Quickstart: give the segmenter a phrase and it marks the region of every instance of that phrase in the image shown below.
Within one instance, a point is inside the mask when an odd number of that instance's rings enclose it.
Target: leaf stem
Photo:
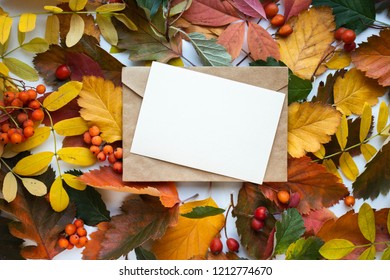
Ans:
[[[15,173],[15,171],[14,173],[12,169],[1,156],[0,159],[0,160],[2,164],[4,164],[9,171],[10,172],[16,177],[21,180],[22,180],[22,177]]]

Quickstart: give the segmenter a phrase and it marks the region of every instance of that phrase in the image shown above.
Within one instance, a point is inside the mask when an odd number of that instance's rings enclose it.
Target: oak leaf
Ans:
[[[300,12],[308,9],[312,1],[313,0],[284,0],[284,15],[287,21],[290,17],[298,15]]]
[[[255,60],[267,60],[268,57],[272,57],[279,61],[280,55],[277,43],[265,29],[259,25],[251,22],[248,22],[248,31],[247,38],[248,46],[251,56]]]
[[[155,241],[152,246],[152,250],[158,259],[163,260],[186,260],[196,256],[205,256],[209,247],[211,241],[222,228],[225,220],[223,214],[199,219],[190,219],[179,215],[177,226],[168,228],[165,234],[162,238]],[[180,208],[180,214],[191,212],[193,208],[201,206],[207,206],[218,207],[211,197],[204,200],[191,202],[183,204]]]
[[[336,132],[341,120],[341,114],[331,106],[318,103],[305,102],[303,103],[294,103],[289,106],[288,118],[288,151],[291,156],[296,157],[302,157],[307,152],[315,152],[319,150],[322,144],[329,142],[331,140],[331,136]]]
[[[217,43],[225,47],[226,49],[233,59],[237,58],[240,55],[243,43],[244,43],[245,31],[245,22],[237,22],[239,23],[234,23],[228,26],[220,35],[217,41]]]
[[[367,42],[360,44],[356,51],[351,54],[353,63],[355,64],[356,68],[364,72],[366,76],[374,79],[378,79],[378,83],[384,87],[390,86],[390,51],[389,47],[390,43],[390,29],[383,29],[379,34],[379,36],[375,35],[368,38]]]
[[[332,32],[335,28],[334,18],[332,14],[332,10],[328,7],[323,7],[319,8],[311,8],[310,10],[301,12],[298,17],[294,26],[294,32],[287,37],[281,37],[277,39],[280,50],[280,60],[284,62],[293,72],[296,75],[301,78],[310,80],[315,75],[320,63],[327,53],[330,46],[334,39]]]

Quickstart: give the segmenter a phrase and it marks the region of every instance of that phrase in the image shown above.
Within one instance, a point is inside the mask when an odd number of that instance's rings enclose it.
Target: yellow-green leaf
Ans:
[[[377,124],[377,132],[380,133],[384,130],[388,121],[389,115],[389,108],[387,104],[383,101],[380,105],[379,110]]]
[[[345,115],[342,115],[341,122],[336,133],[336,137],[340,146],[341,150],[344,150],[347,144],[349,130],[348,132],[348,123],[347,119]]]
[[[317,151],[312,153],[318,158],[321,159],[323,159],[326,154],[326,151],[324,145],[321,144],[320,147],[321,148]]]
[[[79,95],[83,86],[84,85],[80,82],[76,81],[71,81],[63,85],[56,91],[52,93],[44,99],[43,104],[43,105],[47,110],[51,111],[55,111],[61,108],[67,104],[72,100]]]
[[[134,22],[128,18],[125,14],[119,13],[115,13],[114,16],[117,20],[121,21],[128,29],[133,31],[137,31],[138,29]]]
[[[189,1],[183,1],[172,7],[171,8],[169,12],[169,16],[171,17],[175,15],[179,14],[186,10],[191,6],[192,2],[192,0],[187,0]]]
[[[371,107],[368,103],[364,103],[363,112],[362,112],[360,129],[359,134],[359,138],[362,143],[366,138],[369,132],[371,127],[372,115],[372,111]]]
[[[346,256],[350,253],[355,249],[355,245],[351,242],[349,240],[343,239],[333,239],[328,241],[321,247],[319,251],[322,256],[327,259],[334,260],[340,259]]]
[[[359,171],[357,166],[352,157],[348,152],[343,152],[340,157],[339,161],[340,167],[343,173],[349,180],[354,181],[357,177],[359,175]]]
[[[68,163],[83,166],[88,166],[92,165],[97,162],[96,161],[96,156],[94,156],[88,148],[80,147],[67,147],[60,149],[57,153],[61,160],[62,160]]]
[[[386,251],[385,249],[383,253],[383,254],[381,258],[381,260],[390,260],[390,247],[387,247]]]
[[[41,152],[31,155],[28,156],[20,160],[13,169],[14,172],[20,175],[25,176],[30,176],[48,166],[50,163],[55,153],[51,152],[47,151],[48,152]]]
[[[50,204],[54,211],[60,212],[66,209],[66,208],[69,204],[69,197],[64,188],[63,189],[63,185],[61,177],[57,177],[53,183],[50,189],[49,196]]]
[[[118,41],[118,34],[112,22],[110,17],[105,15],[97,14],[96,17],[96,21],[102,34],[102,35],[107,42],[111,45],[117,45]]]
[[[44,127],[40,127],[36,128],[34,134],[24,142],[16,145],[11,145],[11,150],[15,152],[21,152],[33,149],[33,148],[37,147],[42,144],[49,138],[51,130],[51,128],[47,126],[42,126]]]
[[[10,202],[14,200],[17,194],[17,190],[18,186],[16,178],[12,172],[8,172],[5,176],[3,180],[3,187],[2,191],[4,199],[8,202]]]
[[[326,168],[329,172],[335,175],[341,179],[341,177],[335,164],[332,159],[324,159],[322,163]]]
[[[82,17],[77,14],[72,14],[70,23],[70,27],[69,31],[66,36],[66,45],[67,47],[71,47],[78,43],[80,40],[84,33],[85,23]]]
[[[49,49],[49,45],[47,41],[45,39],[41,38],[33,38],[32,40],[27,43],[23,44],[22,47],[24,50],[35,53],[41,53],[46,51]]]
[[[10,33],[12,27],[13,19],[5,15],[0,15],[0,44],[4,44],[3,45],[8,41]]]
[[[9,70],[7,66],[2,62],[0,62],[0,73],[6,76],[10,75],[9,74]]]
[[[26,33],[22,32],[21,33],[18,29],[18,39],[19,45],[22,45],[24,42]]]
[[[78,190],[82,191],[86,189],[87,185],[78,179],[78,177],[74,175],[70,174],[63,174],[62,177],[66,184],[71,187],[77,190]]]
[[[63,12],[63,9],[59,8],[61,7],[47,5],[45,7],[44,5],[44,10],[54,13],[59,13]]]
[[[37,18],[36,14],[30,13],[25,13],[20,16],[19,25],[18,25],[20,33],[21,32],[29,32],[35,29],[36,22],[36,18]]]
[[[54,130],[60,135],[65,136],[71,136],[80,135],[87,131],[89,127],[88,127],[87,123],[83,118],[79,117],[75,117],[75,118],[66,119],[58,122],[53,126]]]
[[[69,8],[73,11],[79,11],[85,8],[85,7],[88,2],[88,0],[70,0],[69,3]]]
[[[361,260],[371,260],[375,259],[376,251],[375,245],[372,245],[364,251],[359,257],[358,259]]]
[[[58,18],[56,15],[52,15],[47,17],[46,24],[45,37],[46,41],[50,44],[58,44],[59,42],[60,23]]]
[[[330,69],[332,69],[337,70],[342,69],[350,65],[351,61],[351,57],[350,54],[343,51],[336,51],[333,56],[325,65]]]
[[[123,3],[110,3],[108,4],[102,5],[96,8],[96,12],[101,13],[105,13],[121,11],[125,9],[126,7],[127,6]]]
[[[178,58],[173,58],[168,61],[168,64],[171,65],[175,66],[184,67],[184,63],[181,57],[176,57]]]
[[[375,155],[377,151],[375,147],[368,143],[363,143],[360,147],[361,152],[364,157],[366,161],[368,161]]]
[[[359,210],[358,217],[358,222],[359,228],[361,232],[366,239],[372,243],[375,242],[376,231],[374,211],[368,203],[363,203]]]
[[[9,57],[5,58],[3,58],[3,62],[12,73],[25,80],[30,81],[36,81],[40,78],[36,70],[27,64],[18,59]]]
[[[42,196],[46,194],[47,193],[47,189],[46,185],[42,182],[38,180],[31,178],[22,178],[22,182],[25,187],[28,191],[30,193],[33,195],[38,196]]]

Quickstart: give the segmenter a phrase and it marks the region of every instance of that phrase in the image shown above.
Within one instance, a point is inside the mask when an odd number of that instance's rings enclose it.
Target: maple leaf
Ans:
[[[288,151],[291,156],[298,157],[305,155],[305,152],[315,152],[319,150],[321,146],[320,145],[328,142],[331,140],[331,136],[336,132],[341,120],[341,114],[331,106],[318,103],[305,102],[303,103],[294,103],[289,106],[288,125]]]
[[[112,217],[107,227],[95,235],[91,235],[92,245],[87,244],[83,252],[83,259],[116,259],[128,253],[132,250],[150,240],[155,240],[161,238],[169,227],[173,226],[177,223],[178,213],[178,204],[171,208],[166,208],[159,202],[157,198],[148,196],[135,196],[131,195],[126,199],[121,207],[123,213]],[[99,245],[95,244],[100,241]]]
[[[222,33],[221,33],[217,41],[217,43],[225,47],[226,49],[233,59],[237,58],[240,54],[244,40],[245,34],[245,22],[240,22],[229,25]]]
[[[99,169],[93,170],[85,173],[79,177],[80,180],[90,186],[97,188],[122,192],[127,192],[137,194],[148,194],[148,195],[160,197],[161,202],[164,206],[168,207],[172,207],[180,201],[177,192],[175,183],[165,182],[123,182],[121,175],[113,171],[112,167],[108,166],[104,166]]]
[[[284,15],[286,19],[287,20],[293,16],[295,16],[299,14],[300,12],[308,9],[312,1],[313,0],[283,0],[284,4]]]
[[[211,241],[222,228],[225,220],[223,214],[199,219],[190,219],[179,215],[177,226],[168,228],[165,234],[162,238],[155,241],[152,246],[152,250],[158,259],[163,260],[186,260],[196,256],[205,256]],[[193,208],[201,206],[207,206],[218,207],[211,197],[204,200],[186,203],[180,206],[180,214],[191,212]]]
[[[390,50],[388,46],[390,45],[390,29],[383,29],[379,34],[379,36],[375,35],[368,38],[367,42],[360,44],[356,51],[351,54],[352,58],[352,62],[355,64],[356,68],[364,72],[366,76],[374,79],[378,79],[378,83],[384,87],[390,86]]]
[[[0,217],[0,260],[20,260],[24,259],[20,254],[20,250],[24,241],[24,240],[15,237],[11,235],[7,226],[13,221],[9,219],[4,217]]]
[[[310,10],[301,12],[297,17],[293,33],[287,37],[276,38],[280,49],[280,60],[284,62],[291,70],[296,75],[301,78],[310,80],[315,74],[323,58],[328,53],[330,45],[334,41],[333,30],[335,29],[334,18],[332,14],[332,10],[328,7],[323,7],[319,8],[311,8]]]
[[[347,188],[341,183],[339,178],[331,173],[329,173],[323,165],[314,162],[313,163],[309,157],[305,156],[300,158],[289,158],[288,163],[288,182],[272,183],[265,183],[259,187],[262,188],[270,188],[274,190],[290,189],[292,192],[296,192],[300,194],[300,201],[297,207],[298,211],[302,214],[308,214],[312,210],[317,210],[325,207],[329,207],[335,204],[349,193]]]
[[[248,22],[248,31],[247,38],[248,46],[251,56],[255,60],[266,60],[268,57],[272,57],[279,61],[280,55],[277,43],[266,30],[262,27],[252,22]]]
[[[336,215],[331,211],[327,208],[322,208],[318,210],[311,211],[307,214],[302,216],[306,230],[307,233],[316,235],[321,228],[322,228],[323,224],[329,220],[333,220],[337,219]]]

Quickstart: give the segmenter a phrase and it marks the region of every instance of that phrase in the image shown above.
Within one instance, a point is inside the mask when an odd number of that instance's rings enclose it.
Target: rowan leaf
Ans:
[[[19,31],[25,33],[25,32],[29,32],[35,29],[36,22],[36,18],[37,18],[36,14],[30,13],[22,13],[20,17],[18,27]]]
[[[14,220],[12,220],[4,217],[0,217],[0,259],[3,260],[21,260],[25,259],[21,256],[20,251],[20,249],[25,240],[21,239],[15,237],[10,234],[8,225]]]
[[[10,57],[7,57],[2,59],[2,60],[5,65],[9,70],[11,72],[21,78],[25,80],[33,82],[38,80],[39,78],[38,74],[35,69],[30,66],[22,61],[18,59]]]
[[[286,252],[286,260],[317,260],[321,259],[321,255],[319,252],[320,247],[325,243],[319,238],[314,236],[312,236],[305,239],[306,238],[301,238],[296,241],[297,242],[291,243]]]
[[[170,17],[181,14],[183,12],[187,10],[191,6],[192,2],[192,0],[187,0],[189,1],[182,1],[178,3],[176,2],[172,3],[172,7],[170,8],[169,15]]]
[[[271,36],[268,31],[259,25],[248,21],[248,27],[247,40],[248,46],[251,56],[255,60],[265,60],[269,57],[273,57],[278,61],[281,57],[277,43]]]
[[[18,184],[15,176],[12,172],[8,172],[5,176],[3,180],[3,183],[2,194],[5,200],[9,203],[13,201],[16,197],[18,188]]]
[[[366,138],[370,131],[372,126],[372,110],[370,105],[367,104],[369,103],[365,103],[363,108],[363,112],[362,112],[360,129],[359,134],[359,138],[362,143]]]
[[[102,5],[98,7],[97,7],[95,11],[99,13],[103,13],[116,12],[124,10],[126,7],[127,6],[123,3],[110,3]]]
[[[112,22],[111,23],[111,18],[112,17],[104,15],[98,14],[96,16],[96,21],[102,34],[102,35],[107,42],[112,45],[117,45],[118,41],[118,34]]]
[[[244,43],[245,31],[245,22],[241,22],[235,23],[228,26],[221,34],[218,38],[217,43],[225,47],[228,53],[231,55],[232,59],[235,59],[240,55],[243,43]]]
[[[13,19],[9,17],[6,15],[2,14],[1,16],[0,14],[0,44],[4,45],[8,41],[10,34],[11,29],[12,27]]]
[[[377,123],[377,131],[379,134],[383,132],[388,122],[389,116],[389,108],[387,104],[383,101],[382,101],[380,105],[378,114]]]
[[[261,1],[253,0],[234,0],[233,3],[238,10],[248,16],[256,18],[262,17],[262,18],[266,19],[267,17],[264,10],[263,5],[259,2]]]
[[[192,219],[199,219],[207,217],[214,216],[221,214],[225,212],[225,209],[218,208],[210,206],[200,206],[193,208],[191,212],[181,214],[181,216]]]
[[[315,152],[320,149],[320,145],[329,142],[331,138],[330,136],[336,132],[341,120],[341,114],[334,109],[333,107],[319,103],[303,102],[305,103],[294,103],[289,105],[288,126],[288,151],[291,156],[296,157],[302,157],[307,152]]]
[[[321,247],[319,251],[322,256],[328,259],[333,260],[341,259],[349,254],[355,249],[355,245],[351,242],[345,239],[333,239],[328,241]]]
[[[128,29],[133,31],[137,31],[138,29],[134,22],[130,19],[124,14],[120,13],[115,13],[113,16],[118,20],[124,24]]]
[[[359,209],[358,216],[358,222],[359,228],[361,232],[366,239],[372,243],[375,242],[376,231],[375,226],[375,220],[374,211],[371,207],[370,205],[365,202],[362,205]]]
[[[374,79],[378,79],[378,83],[384,87],[389,86],[390,84],[390,51],[388,47],[390,43],[390,29],[383,29],[379,34],[379,36],[375,35],[368,38],[367,41],[360,44],[356,51],[351,54],[352,58],[352,62],[355,64],[356,68],[364,72],[366,76]]]
[[[370,246],[360,255],[358,259],[361,260],[374,260],[375,258],[376,252],[375,245],[372,245]]]
[[[368,143],[363,143],[360,147],[361,152],[367,162],[371,160],[377,152],[377,149],[375,147]]]
[[[163,260],[187,260],[195,256],[205,256],[208,250],[211,241],[222,228],[225,220],[223,214],[220,214],[215,216],[202,218],[203,219],[191,219],[181,216],[178,217],[178,221],[176,226],[167,229],[166,233],[159,239],[154,242],[151,249],[158,259]],[[186,203],[180,206],[180,214],[191,212],[193,208],[203,206],[211,206],[217,208],[218,206],[211,197],[204,200]]]
[[[97,159],[96,160],[96,156],[93,155],[88,148],[80,147],[65,147],[57,151],[57,155],[61,158],[60,159],[67,163],[82,166],[90,166],[96,163]]]
[[[304,11],[300,13],[294,26],[294,32],[287,37],[277,38],[280,51],[280,60],[284,62],[294,74],[301,78],[309,80],[315,75],[319,65],[327,52],[330,45],[334,39],[332,30],[333,31],[335,27],[334,20],[331,9],[328,7],[323,7],[319,8],[312,8],[308,11]]]
[[[64,10],[59,7],[55,6],[45,5],[44,7],[44,11],[45,10],[49,12],[55,13],[59,13],[64,12],[62,11]]]
[[[79,117],[75,117],[75,118],[66,119],[58,122],[53,126],[53,129],[60,135],[65,136],[69,136],[80,135],[87,131],[89,127],[87,123],[83,118]]]
[[[8,68],[4,63],[0,62],[0,73],[6,76],[10,75],[9,74],[9,70]]]
[[[53,210],[57,212],[60,212],[64,210],[68,207],[69,203],[69,197],[65,189],[64,189],[62,180],[60,176],[58,176],[54,181],[50,189],[49,196],[50,204]]]
[[[311,91],[312,89],[312,82],[309,80],[305,80],[291,73],[289,74],[288,87],[288,104],[290,104],[294,102],[305,100]]]
[[[97,125],[100,129],[102,139],[110,143],[117,141],[122,139],[122,91],[121,87],[117,87],[110,81],[100,78],[91,76],[89,77],[85,77],[83,81],[83,87],[78,100],[78,103],[81,108],[80,113],[81,117],[88,122],[89,125]]]
[[[349,66],[351,62],[351,58],[350,54],[344,51],[336,51],[330,60],[325,63],[325,64],[327,68],[337,70],[345,68]]]
[[[287,20],[293,16],[295,16],[297,15],[301,12],[308,9],[309,8],[312,1],[313,0],[285,0],[283,1],[284,5],[284,15],[286,19]]]
[[[390,260],[390,247],[389,247],[383,252],[383,256],[382,254],[381,260]]]
[[[66,36],[66,40],[65,42],[67,47],[71,47],[77,44],[83,36],[85,27],[85,23],[82,17],[77,14],[72,14],[70,22],[70,28]]]
[[[54,153],[52,152],[46,151],[48,152],[41,152],[27,156],[18,161],[18,162],[13,169],[14,172],[22,176],[30,176],[40,171],[49,165],[52,160]]]
[[[45,98],[43,102],[43,106],[48,110],[51,111],[55,111],[61,108],[67,104],[79,95],[83,86],[83,83],[76,81],[70,81],[63,85],[56,91],[52,93]]]
[[[61,175],[63,180],[64,180],[67,185],[76,190],[82,191],[86,189],[87,185],[79,180],[78,181],[78,177],[74,175],[66,173]]]
[[[88,0],[70,0],[69,3],[69,8],[73,11],[77,12],[78,11],[83,10],[88,2]]]
[[[99,169],[92,170],[88,172],[83,173],[78,179],[90,186],[97,188],[116,191],[121,192],[126,192],[136,194],[145,194],[159,197],[162,204],[166,207],[172,207],[180,201],[177,192],[175,183],[167,182],[123,182],[121,175],[113,171],[112,167],[108,166],[104,166]]]
[[[348,134],[349,132],[348,127],[348,123],[347,119],[345,115],[342,115],[341,122],[341,123],[338,129],[335,134],[341,150],[344,150],[346,147],[348,139]],[[370,120],[369,128],[370,130],[371,125],[371,121]],[[367,132],[368,134],[368,131]]]
[[[322,165],[326,167],[327,171],[333,174],[339,178],[341,179],[341,176],[333,160],[331,159],[325,159],[324,161],[323,159]]]
[[[42,196],[46,194],[47,193],[47,189],[46,185],[42,182],[36,179],[30,178],[23,178],[21,179],[22,183],[29,193],[36,196]]]
[[[357,166],[349,152],[343,152],[340,157],[339,160],[339,164],[341,169],[343,173],[347,178],[348,179],[354,182],[359,174],[359,170]]]
[[[37,37],[38,38],[34,38],[28,42],[20,46],[24,49],[24,50],[35,53],[41,53],[47,51],[49,48],[49,44],[45,39]]]
[[[386,89],[378,85],[375,80],[365,77],[363,73],[359,71],[355,68],[353,68],[346,73],[343,77],[338,77],[334,85],[334,104],[340,112],[346,115],[356,114],[357,115],[361,115],[363,111],[364,103],[367,102],[371,106],[375,106],[378,102],[378,98],[386,93]]]

